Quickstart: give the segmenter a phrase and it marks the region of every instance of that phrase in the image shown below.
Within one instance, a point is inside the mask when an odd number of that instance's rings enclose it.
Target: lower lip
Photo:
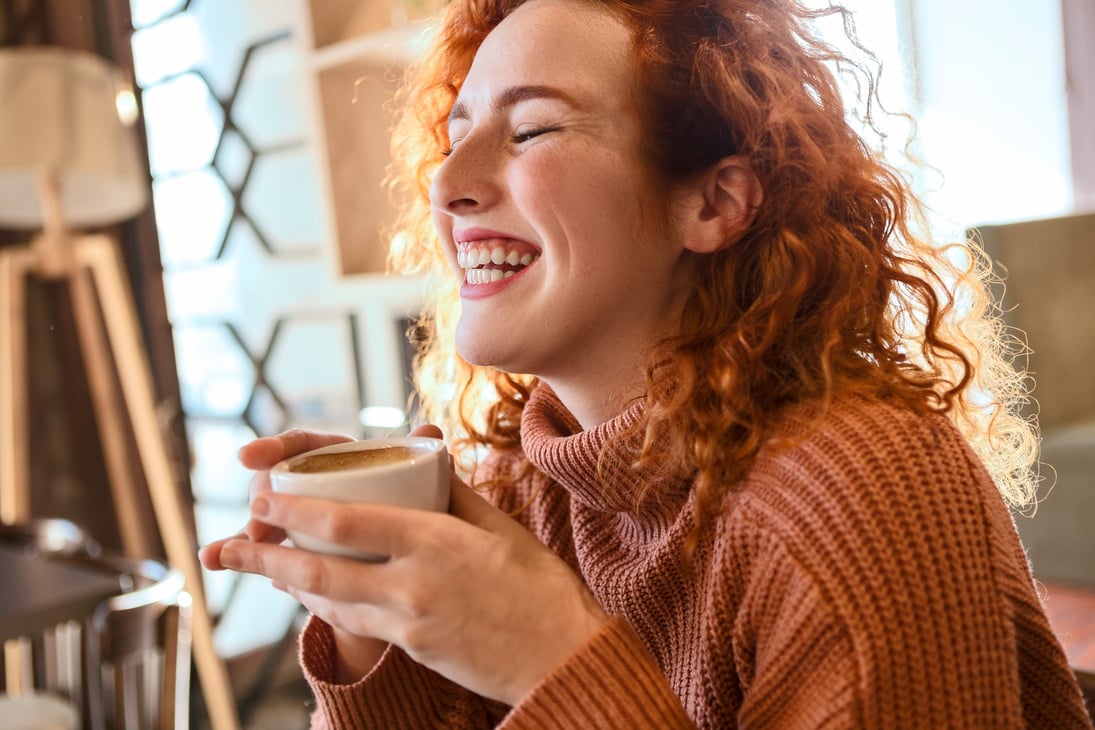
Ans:
[[[537,260],[534,261],[517,272],[512,276],[500,280],[496,282],[481,284],[468,284],[466,281],[462,284],[460,292],[462,298],[470,300],[487,298],[495,295],[512,285],[521,278],[532,268],[536,265]]]

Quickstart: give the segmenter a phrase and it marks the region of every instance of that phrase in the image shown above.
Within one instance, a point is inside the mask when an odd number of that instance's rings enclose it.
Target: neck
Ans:
[[[541,377],[542,381],[548,383],[559,399],[577,420],[585,431],[615,417],[643,396],[645,389],[645,376],[642,368],[633,368],[625,372],[607,371],[592,379],[587,375],[578,378],[552,377]]]

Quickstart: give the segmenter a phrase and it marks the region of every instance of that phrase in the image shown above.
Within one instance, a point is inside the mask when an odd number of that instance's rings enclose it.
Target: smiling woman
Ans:
[[[442,18],[433,48],[408,82],[395,146],[406,186],[418,196],[405,213],[396,262],[438,271],[434,334],[418,364],[418,387],[470,471],[471,488],[454,474],[448,514],[344,504],[268,492],[266,471],[281,459],[342,437],[298,431],[255,441],[240,451],[244,465],[259,472],[245,532],[204,548],[205,566],[267,575],[312,611],[301,645],[301,662],[317,698],[315,728],[419,727],[1090,727],[1075,681],[1043,612],[1007,506],[1030,498],[1032,429],[1017,413],[1023,377],[1008,366],[984,286],[981,252],[970,242],[944,247],[918,237],[920,206],[903,179],[851,127],[829,61],[841,57],[812,31],[815,22],[841,9],[813,10],[788,0],[452,0]],[[367,564],[280,545],[288,532],[387,557]],[[451,403],[435,386],[461,377]],[[422,426],[416,435],[442,437],[437,426]]]
[[[579,33],[539,12],[507,33],[491,34],[478,51],[447,121],[451,151],[433,179],[431,194],[433,217],[451,262],[457,263],[457,248],[474,241],[476,248],[533,257],[518,275],[467,275],[460,288],[463,308],[454,338],[464,360],[513,373],[536,373],[549,380],[559,394],[582,390],[582,402],[568,401],[573,412],[588,426],[612,416],[618,404],[641,393],[645,355],[656,339],[670,333],[679,319],[694,262],[681,255],[699,232],[668,233],[669,212],[640,155],[641,126],[628,54],[632,34],[623,21],[592,6],[579,5],[565,9],[584,30]]]

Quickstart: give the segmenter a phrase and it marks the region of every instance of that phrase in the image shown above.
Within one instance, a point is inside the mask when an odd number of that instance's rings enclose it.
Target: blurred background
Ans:
[[[0,0],[0,46],[63,46],[90,51],[116,64],[133,84],[151,203],[135,217],[109,229],[122,250],[154,384],[158,418],[196,545],[235,532],[246,518],[248,478],[234,454],[248,440],[296,426],[339,431],[362,437],[404,432],[413,413],[408,372],[414,343],[407,333],[429,281],[384,274],[385,237],[393,204],[382,184],[388,157],[389,102],[401,70],[413,61],[443,0]],[[882,66],[881,98],[887,112],[908,112],[918,125],[910,151],[929,165],[910,173],[933,210],[933,224],[943,237],[963,236],[970,227],[1007,232],[1013,224],[1083,217],[1095,209],[1095,8],[1091,0],[857,0],[848,3],[859,39]],[[95,419],[64,291],[47,281],[28,286],[32,513],[76,519],[106,544],[121,544],[105,465],[98,453]],[[203,575],[217,653],[226,661],[244,720],[251,720],[269,689],[298,681],[293,642],[302,615],[296,604],[261,580],[220,573]],[[882,114],[875,119],[897,161],[911,131],[903,118]],[[1072,303],[1068,317],[1073,339],[1095,339],[1092,310],[1078,311]],[[1065,257],[1057,268],[1086,291],[1095,285]],[[28,233],[0,225],[0,245],[20,246]],[[840,21],[824,27],[834,43],[847,47]],[[1088,552],[1068,578],[1081,581],[1090,565]],[[299,726],[303,700],[290,720]]]

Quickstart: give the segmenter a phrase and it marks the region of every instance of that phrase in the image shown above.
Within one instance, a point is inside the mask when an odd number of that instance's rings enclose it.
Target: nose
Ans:
[[[452,215],[458,215],[485,209],[497,203],[502,191],[498,181],[497,155],[492,153],[487,144],[473,133],[469,135],[458,144],[437,171],[430,187],[430,202],[435,210]]]

